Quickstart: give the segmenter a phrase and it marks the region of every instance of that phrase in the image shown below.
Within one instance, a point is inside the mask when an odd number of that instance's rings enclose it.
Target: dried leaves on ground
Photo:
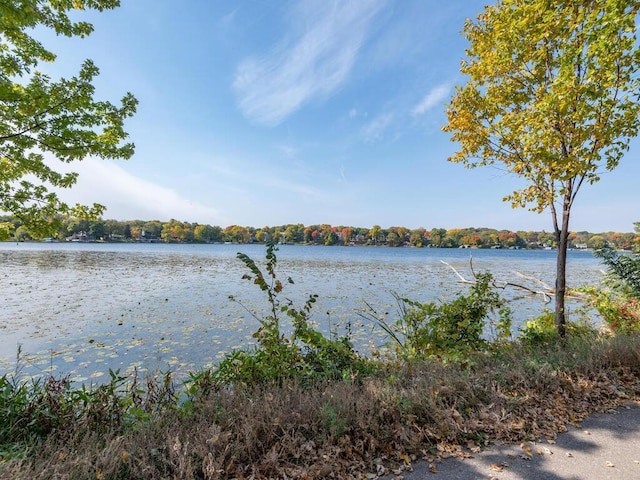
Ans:
[[[292,382],[243,388],[215,388],[202,392],[180,408],[152,415],[128,428],[102,432],[78,427],[55,433],[22,456],[13,456],[0,465],[0,477],[37,479],[60,478],[130,479],[157,478],[240,479],[280,478],[295,479],[334,478],[371,478],[404,471],[417,459],[426,459],[436,472],[438,459],[454,456],[467,456],[497,440],[519,444],[543,438],[550,440],[594,411],[605,411],[626,402],[640,399],[640,337],[612,338],[531,350],[511,346],[503,354],[478,356],[468,363],[445,364],[434,359],[383,367],[370,377],[301,385]],[[523,455],[537,453],[523,447]]]

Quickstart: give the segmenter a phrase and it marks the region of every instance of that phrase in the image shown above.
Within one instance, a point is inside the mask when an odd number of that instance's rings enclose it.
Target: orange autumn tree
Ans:
[[[447,109],[448,123],[444,128],[461,147],[449,160],[469,167],[496,165],[522,178],[527,185],[504,198],[515,207],[528,207],[537,212],[549,210],[552,216],[557,252],[557,268],[555,304],[555,323],[561,337],[566,333],[565,299],[566,287],[566,258],[571,210],[582,186],[599,181],[601,172],[614,169],[628,149],[629,140],[638,133],[640,108],[638,104],[640,55],[636,38],[636,18],[640,2],[628,0],[500,0],[483,11],[475,21],[466,21],[464,33],[470,44],[460,71],[469,77],[467,83],[457,89]]]

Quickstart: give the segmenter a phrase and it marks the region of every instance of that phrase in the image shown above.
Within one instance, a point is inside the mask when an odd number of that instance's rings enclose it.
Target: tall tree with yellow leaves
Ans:
[[[538,213],[550,209],[557,246],[557,268],[555,306],[556,326],[561,337],[566,333],[565,299],[566,287],[566,258],[571,210],[581,186],[599,181],[601,172],[614,169],[628,149],[630,139],[638,133],[640,108],[638,101],[640,54],[636,40],[636,20],[640,2],[629,0],[501,0],[487,7],[476,20],[465,23],[464,32],[470,44],[460,70],[469,77],[467,83],[457,89],[447,109],[448,123],[443,129],[452,134],[452,140],[459,143],[460,149],[449,160],[462,163],[468,167],[496,165],[524,179],[527,185],[504,198],[515,207],[528,207]]]

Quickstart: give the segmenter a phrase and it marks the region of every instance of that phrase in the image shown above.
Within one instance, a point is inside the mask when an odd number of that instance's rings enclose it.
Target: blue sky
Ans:
[[[86,12],[78,16],[93,22],[96,31],[86,39],[66,39],[44,34],[45,44],[58,54],[58,61],[44,68],[54,76],[76,74],[83,59],[91,58],[102,71],[96,82],[98,97],[115,101],[129,90],[141,101],[137,115],[126,124],[137,153],[128,161],[87,160],[71,165],[81,175],[76,187],[62,195],[70,202],[103,202],[108,208],[104,218],[178,220],[224,226],[236,224],[258,227],[291,223],[369,226],[444,227],[489,227],[501,229],[552,230],[551,216],[512,208],[501,199],[520,185],[518,179],[494,168],[467,169],[446,160],[457,148],[440,128],[445,122],[445,106],[457,85],[466,81],[458,71],[467,44],[461,33],[465,18],[474,18],[487,1],[470,0],[352,0],[348,1],[228,0],[211,1],[123,0],[121,8],[103,13]],[[636,159],[640,148],[634,144],[615,172],[603,174],[600,183],[584,188],[575,204],[571,230],[632,231],[633,221],[640,221],[640,163]]]

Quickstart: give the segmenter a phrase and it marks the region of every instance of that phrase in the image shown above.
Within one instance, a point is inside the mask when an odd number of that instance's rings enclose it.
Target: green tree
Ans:
[[[20,226],[15,230],[14,237],[16,241],[23,241],[31,239],[28,229],[24,226]]]
[[[640,107],[638,103],[640,54],[635,38],[636,20],[640,2],[632,0],[501,0],[494,5],[487,6],[476,21],[467,21],[463,30],[471,45],[461,69],[469,78],[464,87],[459,87],[447,109],[448,123],[443,129],[452,133],[452,140],[460,143],[460,150],[449,160],[471,166],[498,165],[524,179],[527,186],[504,198],[515,207],[530,205],[532,210],[539,212],[549,209],[552,215],[557,251],[555,322],[560,336],[565,335],[566,256],[571,210],[581,186],[598,181],[601,171],[614,169],[628,148],[629,139],[638,133]]]
[[[303,237],[303,230],[304,228],[302,224],[291,224],[287,226],[282,234],[284,238],[285,242],[297,242],[302,241]]]
[[[156,239],[161,236],[162,228],[162,223],[157,220],[151,220],[153,221],[148,221],[143,224],[144,237],[147,239]]]
[[[64,233],[64,237],[83,232],[87,232],[89,228],[89,222],[83,218],[68,217],[59,219],[61,229]]]
[[[394,231],[390,231],[387,235],[386,240],[388,246],[396,247],[401,246],[402,242],[402,241],[398,234]]]
[[[445,248],[455,248],[459,246],[459,240],[455,237],[448,234],[441,240],[441,241],[439,246]]]
[[[251,235],[248,228],[236,225],[232,225],[225,228],[222,232],[223,237],[225,241],[237,243],[249,243],[251,239]]]
[[[93,9],[101,11],[119,6],[119,0],[7,0],[0,2],[0,210],[13,214],[34,234],[50,234],[58,228],[56,221],[60,213],[86,218],[99,216],[105,208],[100,205],[71,207],[60,200],[52,188],[69,188],[76,183],[77,173],[59,173],[44,161],[49,157],[65,163],[82,160],[88,156],[110,159],[131,157],[134,151],[133,143],[122,143],[128,135],[124,130],[124,120],[135,113],[137,101],[129,92],[122,99],[120,106],[94,99],[93,81],[100,71],[89,59],[83,63],[77,76],[55,80],[36,69],[40,63],[54,62],[57,56],[31,35],[37,28],[47,28],[67,37],[85,37],[93,31],[92,25],[86,22],[72,22],[67,13],[71,10]]]
[[[191,224],[187,222],[182,222],[174,219],[170,219],[169,222],[164,223],[162,226],[161,238],[166,243],[176,243],[189,242],[194,240],[193,228]]]
[[[588,247],[594,249],[602,249],[606,247],[607,243],[605,239],[602,235],[595,235],[591,236],[587,244]]]
[[[324,245],[327,246],[335,245],[338,241],[338,236],[336,232],[332,229],[331,228],[329,229],[324,231],[323,234],[324,241]]]
[[[208,225],[196,224],[193,228],[193,238],[196,242],[207,243],[210,241],[209,234],[209,229],[212,228]]]
[[[398,245],[395,246],[402,246],[406,240],[407,242],[408,240],[410,231],[405,227],[401,227],[393,226],[388,229],[389,232],[393,232],[397,235],[398,239],[397,241]],[[389,243],[388,239],[387,238],[387,243]]]
[[[119,238],[124,237],[124,223],[113,219],[109,219],[104,221],[106,233],[110,240]]]
[[[256,230],[255,235],[255,240],[258,242],[263,243],[269,240],[270,236],[268,227],[265,227],[260,229]]]
[[[610,248],[604,247],[595,251],[594,254],[601,259],[607,267],[607,274],[615,279],[614,286],[618,291],[622,291],[626,295],[640,299],[640,254],[622,254]]]
[[[431,243],[433,246],[438,247],[442,246],[443,239],[445,238],[447,233],[445,229],[441,228],[434,228],[430,231],[430,235],[429,235]]]
[[[134,223],[130,225],[130,232],[131,238],[137,241],[138,241],[142,238],[141,233],[142,235],[142,227]]]
[[[193,232],[193,236],[196,241],[200,242],[204,242],[208,243],[216,241],[220,241],[221,237],[221,228],[216,226],[216,227],[206,224],[208,225],[198,225],[194,227]]]
[[[413,229],[410,233],[409,240],[410,244],[417,247],[422,247],[425,242],[425,232],[424,228]]]
[[[97,220],[90,222],[89,227],[89,232],[88,232],[90,236],[97,240],[103,239],[106,235],[106,230],[105,223],[101,220]]]

